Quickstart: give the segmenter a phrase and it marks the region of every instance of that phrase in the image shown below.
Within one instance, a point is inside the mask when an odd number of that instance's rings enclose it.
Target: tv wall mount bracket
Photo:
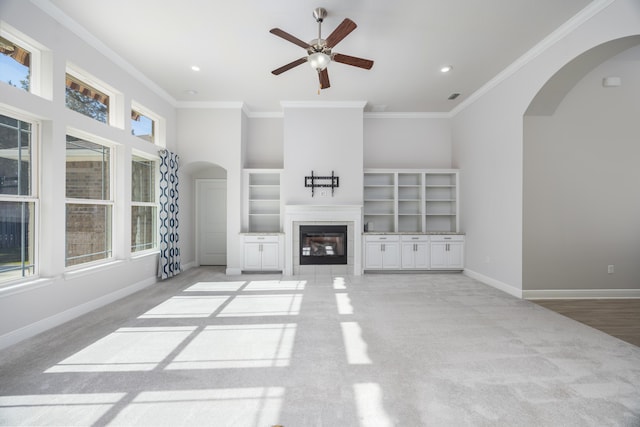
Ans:
[[[331,172],[331,176],[316,176],[312,170],[310,176],[305,176],[305,187],[311,188],[312,197],[314,197],[316,188],[331,188],[331,194],[333,198],[335,189],[339,187],[339,177],[334,175],[334,171]]]

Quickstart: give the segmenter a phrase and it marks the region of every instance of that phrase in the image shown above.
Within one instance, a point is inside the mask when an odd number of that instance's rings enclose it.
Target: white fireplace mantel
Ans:
[[[285,205],[284,210],[285,257],[284,264],[284,275],[293,275],[293,259],[294,249],[293,245],[294,227],[294,223],[301,222],[349,222],[353,223],[354,236],[353,237],[354,250],[353,275],[361,275],[362,271],[362,259],[361,237],[359,233],[362,229],[362,205]]]

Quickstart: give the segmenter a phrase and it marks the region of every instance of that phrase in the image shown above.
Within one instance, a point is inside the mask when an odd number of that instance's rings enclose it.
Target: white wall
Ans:
[[[633,0],[617,0],[595,15],[567,33],[556,32],[557,40],[519,65],[509,77],[497,83],[454,116],[453,123],[453,166],[461,169],[461,227],[467,233],[466,264],[469,274],[482,279],[517,295],[522,292],[523,176],[523,115],[536,93],[551,76],[572,59],[592,47],[609,40],[636,34],[640,31],[640,2]]]
[[[18,287],[0,289],[0,348],[32,335],[155,282],[157,267],[157,254],[133,258],[129,252],[130,240],[130,226],[127,216],[130,211],[130,162],[133,149],[157,156],[157,147],[131,135],[130,124],[130,107],[133,99],[166,120],[166,139],[168,148],[175,149],[176,133],[174,108],[162,98],[62,26],[30,2],[11,0],[2,2],[1,20],[47,48],[46,54],[51,60],[46,75],[51,91],[49,100],[0,83],[0,108],[4,113],[17,112],[40,120],[40,140],[42,171],[39,189],[40,205],[39,251],[40,281],[23,282]],[[116,221],[114,253],[116,261],[81,272],[67,272],[64,265],[65,243],[65,137],[68,126],[108,141],[114,145],[116,164],[116,207],[114,211]],[[121,93],[120,109],[116,110],[123,128],[105,125],[66,109],[64,92],[65,68],[68,60]]]
[[[246,154],[244,164],[244,168],[270,168],[281,169],[283,166],[283,117],[277,117],[273,118],[253,117],[248,120],[247,141]]]
[[[564,99],[552,116],[529,116],[525,117],[524,248],[523,285],[524,290],[604,289],[640,289],[640,200],[638,188],[640,181],[640,95],[640,47],[635,47],[600,65],[583,78]],[[623,86],[607,88],[602,85],[603,77],[616,76],[622,78]],[[606,273],[609,264],[615,265],[615,274]]]
[[[293,105],[285,104],[284,113],[284,165],[282,193],[285,204],[350,204],[361,205],[363,198],[363,113],[364,103],[333,103],[326,105],[319,103],[306,103],[301,105]],[[330,188],[323,197],[321,189],[317,189],[313,198],[310,188],[305,188],[305,177],[310,175],[313,170],[315,176],[330,176],[332,171],[340,178],[339,187],[332,198]]]
[[[399,117],[379,115],[370,118],[365,115],[364,126],[364,151],[363,156],[364,168],[450,168],[452,160],[451,141],[451,128],[450,119],[442,117]]]

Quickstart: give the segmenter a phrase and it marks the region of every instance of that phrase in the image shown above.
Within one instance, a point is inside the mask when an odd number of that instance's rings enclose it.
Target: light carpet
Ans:
[[[518,299],[459,274],[368,274],[360,277],[323,275],[284,277],[277,275],[225,276],[220,268],[197,268],[0,352],[0,426],[238,426],[243,427],[386,426],[640,426],[640,348],[524,300]]]

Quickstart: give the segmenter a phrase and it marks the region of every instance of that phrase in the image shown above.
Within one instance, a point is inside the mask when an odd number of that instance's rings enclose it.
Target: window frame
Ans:
[[[40,229],[40,199],[39,194],[41,173],[40,172],[41,126],[41,122],[32,117],[8,109],[0,108],[0,114],[31,125],[31,139],[30,143],[31,151],[31,162],[30,180],[29,185],[31,190],[29,195],[8,195],[0,194],[0,202],[19,203],[33,203],[33,244],[32,253],[33,257],[32,264],[32,274],[24,276],[24,266],[23,269],[23,274],[19,277],[4,279],[0,279],[0,289],[19,283],[35,280],[39,278],[39,251],[41,230]]]
[[[114,143],[98,136],[74,129],[68,128],[65,135],[65,148],[66,146],[66,137],[70,136],[81,139],[94,144],[100,145],[109,149],[109,192],[108,199],[93,199],[68,197],[66,193],[66,147],[65,150],[65,213],[64,217],[65,229],[65,248],[64,265],[65,271],[73,271],[83,269],[97,265],[106,264],[115,261],[117,225],[116,216],[117,212],[116,193],[116,187],[117,183],[115,162],[117,157],[116,153],[117,145]],[[93,205],[108,206],[111,208],[110,223],[110,245],[109,256],[102,259],[84,262],[72,265],[67,264],[69,259],[67,251],[67,205]],[[93,254],[84,254],[87,256]]]
[[[67,63],[65,74],[65,91],[68,86],[66,83],[67,75],[78,83],[108,98],[107,111],[107,122],[102,122],[68,107],[65,101],[65,106],[67,110],[72,111],[76,113],[112,127],[124,129],[124,118],[122,113],[123,109],[123,95],[115,89],[81,68],[71,63]]]
[[[136,101],[132,101],[130,110],[132,114],[134,111],[148,118],[152,121],[153,131],[152,140],[150,141],[153,145],[161,146],[160,145],[162,131],[163,119],[158,115],[149,109],[145,107]],[[138,136],[131,134],[138,139],[149,142],[142,138]]]
[[[131,229],[133,229],[133,217],[132,213],[133,207],[155,207],[154,230],[154,246],[151,248],[135,251],[133,249],[133,243],[130,235],[129,238],[129,248],[130,252],[133,257],[143,256],[150,253],[155,253],[159,251],[159,176],[160,178],[159,168],[160,158],[137,150],[132,150],[131,163],[133,166],[134,157],[136,157],[151,161],[154,163],[154,202],[139,202],[133,200],[133,179],[131,179],[131,195],[129,215],[129,221],[131,225]]]
[[[52,82],[53,68],[53,63],[51,51],[37,41],[16,29],[5,22],[0,20],[0,36],[18,45],[22,48],[30,52],[30,76],[29,91],[26,92],[52,101],[53,93],[53,86]]]

